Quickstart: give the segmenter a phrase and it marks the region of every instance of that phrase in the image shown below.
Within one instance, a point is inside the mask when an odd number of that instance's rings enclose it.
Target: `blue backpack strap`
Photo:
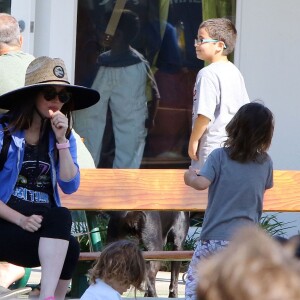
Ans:
[[[5,130],[7,129],[5,124],[3,120],[1,120],[2,127],[4,132],[3,143],[2,148],[0,154],[0,170],[1,172],[7,159],[8,152],[10,144],[12,140],[11,134],[10,134],[9,130]]]

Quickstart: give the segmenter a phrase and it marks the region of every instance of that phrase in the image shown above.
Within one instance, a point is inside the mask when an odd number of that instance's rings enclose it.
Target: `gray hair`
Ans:
[[[3,44],[14,46],[18,46],[20,45],[19,41],[20,35],[20,30],[18,22],[14,17],[8,14],[4,13],[0,13],[0,49]]]

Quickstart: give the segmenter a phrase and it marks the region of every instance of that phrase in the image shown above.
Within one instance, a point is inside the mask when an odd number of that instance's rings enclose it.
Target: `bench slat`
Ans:
[[[143,251],[143,255],[145,259],[146,260],[167,261],[190,261],[193,255],[193,251],[183,250],[185,251]],[[94,260],[99,257],[99,256],[101,252],[81,252],[80,255],[79,260],[82,261],[87,261]]]
[[[185,185],[183,181],[183,174],[186,170],[178,169],[81,169],[81,184],[79,189],[76,193],[69,195],[61,193],[62,205],[74,210],[172,210],[195,211],[205,211],[207,204],[207,190],[203,191],[197,191]],[[296,212],[300,212],[300,171],[284,171],[276,170],[274,173],[274,187],[266,192],[264,203],[264,211],[276,212],[279,211],[286,212],[291,211]]]

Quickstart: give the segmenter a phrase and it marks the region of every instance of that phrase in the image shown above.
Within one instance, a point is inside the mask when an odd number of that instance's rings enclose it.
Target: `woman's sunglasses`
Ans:
[[[68,102],[71,98],[72,97],[72,93],[65,90],[59,91],[61,92],[56,92],[56,89],[52,87],[47,87],[42,90],[43,97],[44,97],[46,101],[51,101],[53,100],[58,96],[59,101],[64,104]]]

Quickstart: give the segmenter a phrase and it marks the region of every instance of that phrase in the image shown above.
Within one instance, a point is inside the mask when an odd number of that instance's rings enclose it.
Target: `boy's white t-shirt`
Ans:
[[[194,89],[193,106],[193,111],[192,120],[194,125],[195,120],[199,114],[206,116],[211,120],[200,141],[198,152],[199,161],[192,161],[192,167],[200,170],[212,150],[221,147],[227,136],[225,128],[226,126],[240,107],[249,102],[249,97],[245,85],[243,76],[237,67],[229,61],[215,62],[200,70],[197,76]]]
[[[88,288],[84,293],[80,299],[83,300],[121,300],[121,295],[115,290],[110,286],[101,280],[100,279],[96,279],[96,283],[95,284],[91,284]]]

